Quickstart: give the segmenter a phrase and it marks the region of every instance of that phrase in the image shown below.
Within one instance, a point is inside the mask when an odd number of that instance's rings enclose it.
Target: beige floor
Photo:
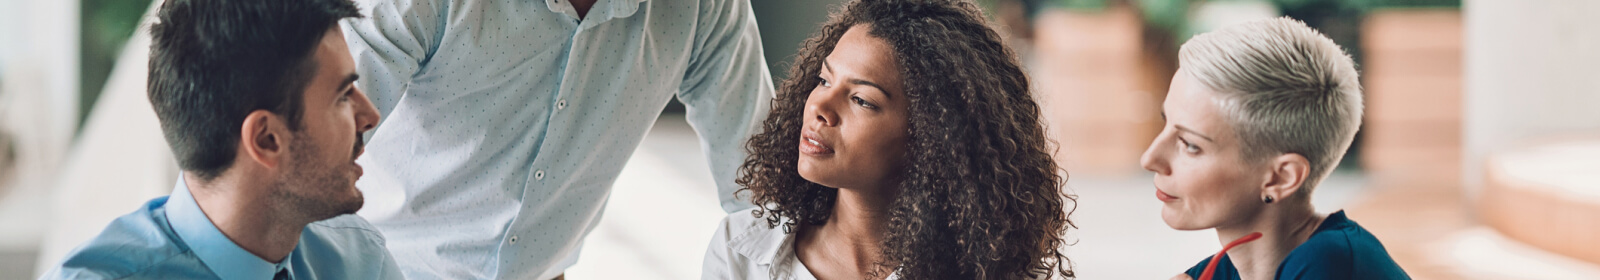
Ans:
[[[1474,221],[1469,207],[1458,183],[1453,180],[1435,180],[1427,171],[1401,175],[1381,176],[1372,180],[1374,187],[1369,199],[1351,205],[1349,213],[1366,228],[1382,239],[1392,256],[1416,279],[1600,279],[1600,264],[1589,263],[1537,249],[1510,239],[1489,228]]]

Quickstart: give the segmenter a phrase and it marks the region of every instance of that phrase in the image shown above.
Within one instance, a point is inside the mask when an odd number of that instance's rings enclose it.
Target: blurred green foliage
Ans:
[[[995,19],[995,14],[1000,4],[1001,0],[974,0],[973,2],[977,4],[980,8],[982,12],[992,20]]]
[[[81,23],[79,37],[81,43],[80,56],[80,94],[78,119],[80,128],[100,95],[118,56],[127,40],[137,28],[140,19],[150,4],[151,0],[82,0],[80,7]]]
[[[1334,2],[1364,10],[1380,8],[1403,7],[1460,7],[1462,0],[1212,0],[1216,1],[1267,1],[1272,2],[1280,7],[1289,8],[1304,6],[1321,2]],[[1098,10],[1102,9],[1117,0],[1053,0],[1053,6],[1071,9]],[[1142,6],[1149,6],[1156,9],[1168,9],[1172,7],[1186,7],[1191,2],[1204,2],[1197,0],[1131,0]]]
[[[1188,13],[1191,1],[1185,0],[1136,0],[1135,2],[1140,9],[1147,24],[1156,27],[1173,32],[1181,38],[1188,38],[1187,34]]]
[[[1070,9],[1085,10],[1099,10],[1103,9],[1108,5],[1107,0],[1054,0],[1054,6]]]
[[[1191,33],[1187,28],[1189,10],[1194,2],[1207,2],[1200,0],[1051,0],[1050,6],[1067,9],[1087,11],[1100,11],[1109,6],[1124,2],[1130,3],[1139,9],[1147,25],[1169,31],[1181,38]],[[1391,8],[1459,8],[1462,0],[1209,0],[1217,2],[1234,1],[1269,2],[1287,14],[1312,10],[1319,14],[1350,14],[1358,17],[1373,10]]]
[[[1364,13],[1375,9],[1392,8],[1459,8],[1462,0],[1212,0],[1216,1],[1241,1],[1270,2],[1283,10],[1292,10],[1310,7],[1336,7],[1356,10]],[[1147,22],[1152,25],[1173,30],[1180,30],[1187,20],[1187,15],[1191,2],[1205,2],[1194,0],[1125,0],[1139,7]],[[1066,9],[1099,11],[1119,0],[1052,0],[1052,6]]]
[[[1295,9],[1310,6],[1337,6],[1367,12],[1375,9],[1394,8],[1459,8],[1461,4],[1461,0],[1271,0],[1275,5],[1283,9]]]
[[[1344,0],[1340,2],[1349,2],[1363,10],[1368,10],[1380,8],[1400,8],[1423,7],[1448,8],[1459,8],[1461,5],[1461,0]],[[1277,0],[1277,2],[1302,2],[1325,1],[1336,1],[1334,0]]]

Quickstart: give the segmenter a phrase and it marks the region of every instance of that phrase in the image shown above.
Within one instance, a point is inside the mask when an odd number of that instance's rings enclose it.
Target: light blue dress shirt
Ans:
[[[390,238],[389,247],[410,279],[548,279],[559,274],[576,261],[584,236],[597,225],[616,177],[666,104],[674,96],[686,104],[688,121],[701,137],[725,211],[750,207],[732,197],[736,169],[744,160],[744,141],[765,115],[773,92],[749,0],[599,0],[581,21],[567,0],[359,0],[365,18],[342,22],[360,73],[362,86],[385,118],[370,136],[365,155],[358,160],[367,173],[357,184],[367,196],[367,205],[360,213]]]
[[[172,195],[151,200],[135,212],[119,217],[97,236],[68,254],[61,263],[41,277],[41,279],[183,279],[268,280],[281,270],[286,270],[291,279],[400,279],[400,272],[395,261],[385,249],[383,237],[369,224],[356,215],[345,215],[309,224],[304,228],[296,248],[281,262],[271,263],[243,249],[222,234],[203,213],[181,178]]]

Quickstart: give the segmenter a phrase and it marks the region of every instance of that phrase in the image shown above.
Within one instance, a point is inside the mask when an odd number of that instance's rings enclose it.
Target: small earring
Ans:
[[[1266,198],[1265,196],[1264,202],[1269,204],[1273,202],[1274,200],[1275,199],[1271,196],[1267,196]]]

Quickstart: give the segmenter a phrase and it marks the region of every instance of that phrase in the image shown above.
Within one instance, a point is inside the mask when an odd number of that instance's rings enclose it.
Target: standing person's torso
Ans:
[[[617,174],[670,98],[687,86],[683,82],[706,22],[701,10],[707,1],[599,0],[580,22],[564,0],[521,1],[455,0],[430,2],[440,21],[426,58],[397,95],[374,98],[386,114],[359,161],[367,173],[358,183],[368,202],[360,213],[390,237],[390,248],[410,279],[550,278],[574,262],[583,237],[596,225]],[[413,19],[375,17],[364,20],[401,21]],[[394,4],[390,9],[414,9],[416,5]]]

